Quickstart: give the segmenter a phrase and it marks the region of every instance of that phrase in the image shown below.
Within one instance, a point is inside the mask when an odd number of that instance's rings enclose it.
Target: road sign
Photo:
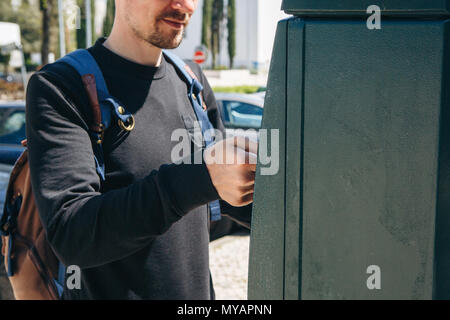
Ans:
[[[200,45],[196,47],[195,46],[194,52],[193,61],[198,64],[204,64],[208,59],[208,52],[209,54],[208,48],[204,45]]]
[[[206,52],[202,50],[196,50],[194,54],[194,56],[193,61],[198,64],[203,64],[207,59]]]

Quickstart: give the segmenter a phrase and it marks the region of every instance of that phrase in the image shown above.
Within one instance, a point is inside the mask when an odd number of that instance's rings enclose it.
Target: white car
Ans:
[[[264,93],[250,94],[222,93],[216,93],[215,95],[221,117],[225,127],[227,135],[235,135],[238,129],[244,130],[244,135],[257,139],[257,133],[261,125],[263,113],[264,99]]]

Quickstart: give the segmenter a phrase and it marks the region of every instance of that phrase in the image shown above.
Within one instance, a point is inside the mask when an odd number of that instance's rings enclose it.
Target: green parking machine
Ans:
[[[294,16],[279,22],[275,41],[264,110],[263,129],[267,129],[267,153],[273,163],[258,161],[251,236],[248,299],[450,299],[450,80],[450,0],[284,0],[282,10]],[[278,159],[278,168],[263,172]]]

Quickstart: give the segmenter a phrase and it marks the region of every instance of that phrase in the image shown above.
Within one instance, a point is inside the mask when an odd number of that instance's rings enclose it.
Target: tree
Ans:
[[[23,0],[20,6],[15,10],[12,8],[11,1],[6,1],[0,0],[0,21],[16,23],[20,26],[22,43],[25,52],[39,52],[41,48],[42,24],[41,14],[39,10],[39,2],[29,1]]]
[[[230,69],[232,69],[234,64],[234,59],[236,52],[236,13],[235,0],[228,0],[227,12],[228,22],[227,20],[228,36],[228,51],[230,62]]]
[[[50,18],[45,20],[49,23],[44,27],[44,22],[43,13],[40,9],[41,1],[22,0],[22,1],[19,7],[15,8],[11,5],[11,1],[6,1],[0,0],[0,21],[16,23],[20,26],[21,34],[21,40],[25,56],[29,56],[31,53],[40,52],[47,46],[46,41],[43,34],[44,30],[49,30],[48,37],[48,52],[55,52],[58,44],[57,33],[57,9],[57,5],[49,6],[50,10]],[[47,4],[55,3],[55,0],[46,0]],[[49,54],[44,54],[42,59]]]
[[[115,0],[107,0],[107,4],[106,15],[103,26],[103,34],[106,38],[110,34],[113,26],[115,13]]]
[[[221,46],[220,48],[221,32],[221,28],[224,17],[224,0],[214,0],[212,6],[212,15],[211,30],[212,28],[211,42],[212,64],[214,69],[217,65],[217,56],[220,52]]]
[[[211,49],[211,32],[212,12],[212,8],[213,0],[204,0],[203,7],[202,29],[202,36],[201,40],[202,44],[208,48],[209,49]]]
[[[40,0],[40,9],[42,13],[42,36],[41,53],[42,65],[48,64],[48,58],[50,50],[50,33],[51,13],[53,5],[53,0]]]
[[[11,3],[7,1],[0,1],[0,21],[10,22],[14,22],[12,21],[15,17],[15,13],[12,8]]]
[[[6,2],[0,2],[0,21],[13,22],[14,20],[14,13],[12,9],[11,4],[7,4]],[[3,54],[0,50],[0,65],[3,65],[3,72],[7,74],[8,72],[9,63],[10,59],[10,54]]]
[[[9,54],[4,54],[0,53],[0,64],[4,65],[3,66],[3,72],[6,74],[10,73],[9,72],[9,64],[11,55]]]
[[[77,4],[80,9],[81,14],[80,21],[80,27],[76,32],[77,48],[85,48],[87,47],[86,30],[86,11],[85,0],[77,0]],[[95,0],[91,0],[91,16],[92,36],[92,40],[95,40],[96,36],[95,29]]]

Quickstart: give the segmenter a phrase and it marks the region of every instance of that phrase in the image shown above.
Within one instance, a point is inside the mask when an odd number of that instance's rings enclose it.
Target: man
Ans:
[[[238,146],[239,139],[228,139],[211,146],[204,151],[202,164],[172,164],[171,150],[176,142],[171,141],[172,131],[182,128],[189,129],[197,118],[186,95],[187,84],[181,80],[175,68],[162,54],[162,48],[175,48],[180,44],[184,30],[197,5],[198,0],[117,0],[113,30],[107,40],[101,39],[89,50],[99,64],[111,95],[118,99],[136,119],[135,128],[130,132],[122,131],[118,125],[112,125],[106,132],[103,145],[105,156],[106,180],[102,184],[96,171],[90,138],[87,131],[90,115],[88,100],[79,75],[72,68],[61,63],[48,65],[30,79],[27,94],[27,134],[32,185],[47,237],[57,254],[65,265],[78,265],[81,269],[81,289],[64,290],[63,299],[209,299],[214,298],[208,263],[208,203],[221,198],[222,214],[227,213],[249,225],[255,172],[256,145]],[[205,87],[204,94],[209,118],[215,128],[223,130],[212,91],[200,69],[192,66],[200,81]],[[222,165],[216,159],[234,156],[232,164]]]

